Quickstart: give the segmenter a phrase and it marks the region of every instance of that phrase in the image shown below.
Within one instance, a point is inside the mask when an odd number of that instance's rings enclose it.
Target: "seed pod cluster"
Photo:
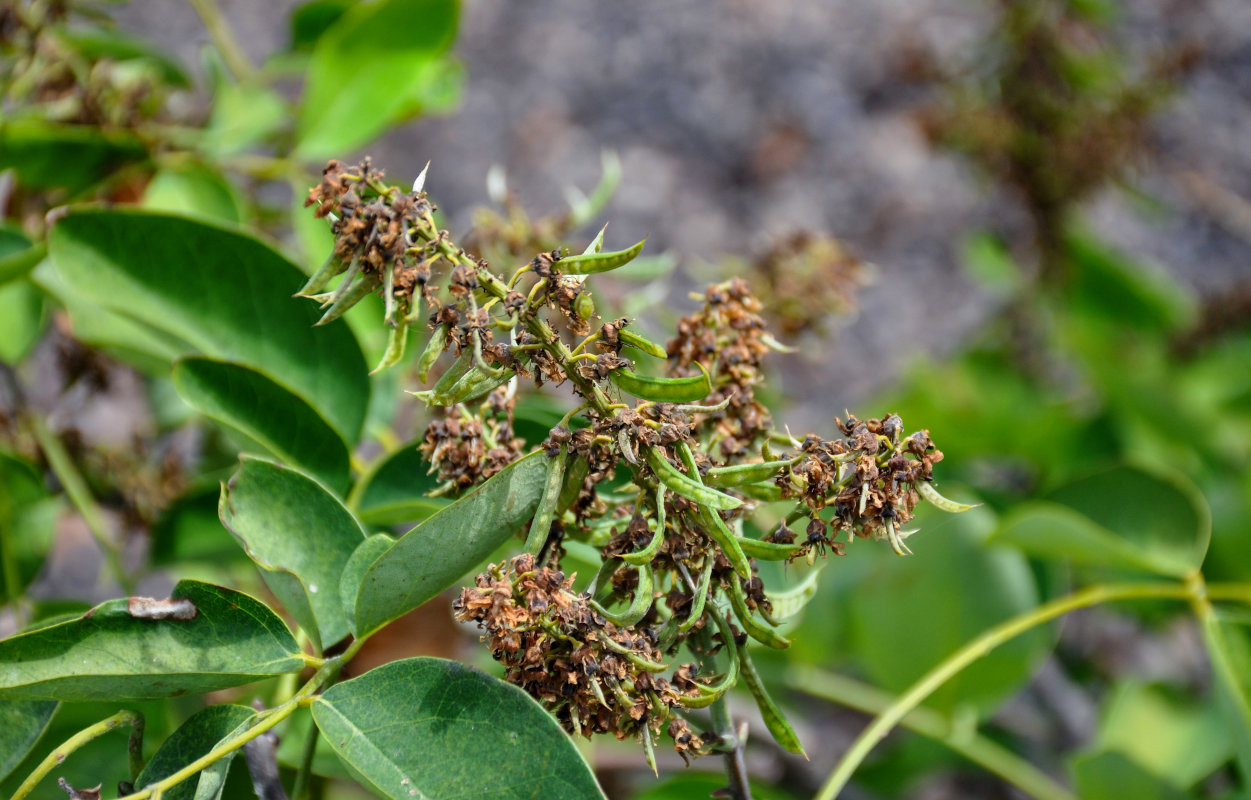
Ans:
[[[785,649],[779,618],[795,614],[815,592],[791,592],[776,606],[756,563],[843,552],[839,535],[888,539],[895,552],[906,553],[901,529],[922,496],[948,511],[965,509],[925,489],[940,456],[925,431],[905,436],[900,418],[837,421],[841,437],[831,441],[810,435],[802,443],[778,432],[756,395],[767,351],[783,349],[768,333],[759,302],[740,278],[708,287],[700,311],[681,319],[667,348],[649,341],[624,317],[596,324],[588,277],[630,262],[644,245],[604,252],[601,232],[579,256],[554,248],[538,252],[506,279],[434,227],[426,195],[386,186],[368,162],[349,170],[333,161],[309,197],[321,214],[336,214],[337,258],[353,270],[327,300],[332,306],[355,296],[349,282],[385,283],[373,272],[378,264],[391,270],[390,297],[399,315],[388,317],[401,334],[417,297],[393,293],[411,283],[393,276],[416,268],[434,334],[416,363],[419,376],[428,375],[449,348],[456,356],[429,390],[414,393],[434,409],[421,449],[442,482],[437,492],[455,493],[486,480],[524,452],[511,424],[522,384],[568,384],[579,405],[551,429],[543,447],[549,468],[529,525],[523,527],[525,554],[482,573],[455,603],[459,620],[476,622],[510,680],[538,699],[571,731],[639,738],[650,758],[654,738],[667,733],[683,758],[717,749],[723,733],[696,736],[681,711],[717,704],[732,687],[743,681],[757,701],[769,731],[783,748],[802,753],[802,747],[752,667],[747,641]],[[559,566],[570,541],[598,549],[602,561],[587,593],[578,594]],[[795,508],[764,538],[750,527],[757,501],[788,501]],[[693,653],[698,660],[662,677],[679,653]],[[436,269],[447,278],[441,291],[430,281]],[[789,526],[807,517],[807,528],[799,534]],[[668,376],[654,374],[661,360],[668,361]]]

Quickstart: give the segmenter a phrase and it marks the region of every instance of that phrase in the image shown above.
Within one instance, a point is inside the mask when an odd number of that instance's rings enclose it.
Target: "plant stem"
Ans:
[[[931,670],[914,684],[889,707],[880,713],[851,745],[814,800],[834,800],[869,753],[899,722],[947,681],[969,665],[1000,645],[1031,629],[1072,611],[1119,600],[1151,598],[1169,598],[1185,600],[1193,597],[1195,588],[1179,583],[1152,583],[1096,585],[1050,602],[992,628],[965,646]]]
[[[260,713],[251,727],[232,738],[220,742],[205,755],[165,778],[118,800],[142,800],[158,797],[167,789],[188,779],[277,725],[303,705],[309,704],[318,690],[337,675],[342,666],[360,648],[353,646],[341,656],[327,661],[299,691],[283,704]]]
[[[129,777],[131,781],[136,780],[143,770],[145,763],[143,756],[143,743],[145,728],[145,719],[142,713],[135,712],[135,718],[131,724],[131,731],[128,743],[128,757]]]
[[[318,727],[314,724],[310,724],[309,730],[306,736],[300,764],[295,779],[291,795],[292,800],[303,800],[307,796],[319,732]]]
[[[41,419],[32,414],[27,416],[29,427],[49,465],[100,547],[111,570],[127,595],[134,593],[134,581],[126,572],[119,548],[115,545],[105,524],[101,510],[84,479],[58,437],[49,430]]]
[[[227,67],[238,81],[243,82],[250,80],[255,73],[255,69],[241,47],[214,0],[189,0],[190,5],[194,8],[213,41]]]
[[[950,720],[942,714],[925,708],[916,708],[900,720],[901,725],[940,742],[974,763],[997,775],[1027,794],[1040,800],[1078,800],[1069,790],[1006,748],[986,737],[975,733],[969,737],[956,730]],[[792,670],[788,681],[794,689],[867,713],[880,714],[896,702],[897,698],[877,688],[843,676],[809,667],[797,667]]]
[[[750,785],[744,757],[743,741],[734,729],[728,710],[726,699],[723,695],[711,704],[710,709],[713,725],[723,745],[730,745],[723,754],[728,782],[729,800],[752,800]]]
[[[30,794],[40,782],[72,753],[89,742],[122,725],[142,725],[143,717],[135,712],[124,710],[86,728],[73,735],[47,755],[34,771],[25,779],[9,800],[22,800]]]

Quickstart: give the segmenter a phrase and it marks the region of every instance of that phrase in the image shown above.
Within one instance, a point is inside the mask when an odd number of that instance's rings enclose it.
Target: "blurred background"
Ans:
[[[763,798],[811,797],[867,718],[873,686],[896,693],[984,629],[1074,589],[1144,573],[1132,560],[1075,554],[1055,540],[1057,506],[1078,515],[1092,535],[1196,551],[1208,580],[1251,581],[1251,146],[1251,5],[1243,0],[944,0],[575,3],[561,0],[461,4],[451,48],[412,86],[383,71],[375,93],[309,113],[305,76],[352,3],[223,0],[216,6],[239,51],[222,59],[200,3],[147,0],[103,7],[119,29],[157,44],[186,79],[145,114],[205,125],[219,138],[222,169],[212,177],[237,220],[258,225],[310,272],[326,239],[289,214],[328,156],[351,162],[367,155],[401,184],[430,164],[426,186],[451,230],[504,260],[527,261],[538,246],[583,245],[605,220],[610,249],[648,237],[646,265],[610,285],[611,302],[661,338],[707,282],[745,274],[758,289],[779,338],[800,352],[774,358],[776,416],[796,433],[831,431],[833,415],[900,413],[910,429],[926,427],[947,457],[937,471],[944,494],[983,506],[958,518],[921,518],[910,560],[865,546],[829,563],[791,651],[759,656],[766,681],[785,698],[812,761],[793,759],[755,735],[750,765]],[[1180,606],[1143,604],[1081,611],[994,652],[929,702],[939,734],[895,733],[858,775],[846,798],[1238,797],[1234,723],[1221,709],[1199,625]],[[216,489],[187,479],[211,459],[215,440],[167,409],[172,389],[71,325],[36,269],[37,289],[8,283],[4,309],[40,309],[26,327],[11,310],[4,363],[55,428],[72,439],[134,562],[153,560],[143,593],[169,591],[169,563],[221,570],[233,543],[216,522]],[[48,607],[113,597],[117,586],[96,580],[101,557],[81,523],[64,518],[28,593]],[[671,758],[655,781],[632,746],[598,743],[591,754],[610,797],[702,797],[719,785],[713,758],[686,772]],[[371,663],[428,651],[489,665],[470,631],[456,636],[445,606],[433,603],[378,638]],[[1055,782],[1029,793],[950,744],[970,737],[1006,747]],[[48,208],[81,195],[28,192],[14,147],[9,150],[6,219],[36,235]],[[203,213],[203,196],[140,176],[95,196]],[[240,61],[263,77],[264,92],[231,78]],[[355,328],[371,359],[381,349],[374,332]],[[351,52],[389,65],[385,47]],[[22,452],[21,431],[8,427],[6,449]],[[734,708],[761,730],[749,699]],[[419,422],[399,410],[401,438]],[[389,48],[423,34],[402,29]],[[1249,619],[1230,613],[1238,637]]]

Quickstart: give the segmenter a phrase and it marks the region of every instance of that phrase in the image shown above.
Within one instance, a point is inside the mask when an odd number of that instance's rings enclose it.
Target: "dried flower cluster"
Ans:
[[[523,455],[524,441],[515,435],[512,427],[516,398],[503,388],[491,392],[480,415],[471,415],[460,409],[450,409],[429,422],[419,449],[448,490],[460,490],[484,481]]]
[[[857,308],[856,294],[869,280],[870,268],[850,254],[838,239],[802,231],[777,241],[762,255],[749,265],[752,285],[756,287],[767,316],[782,336],[793,337],[808,331],[822,332],[831,317],[852,314]]]
[[[664,668],[653,635],[617,627],[594,611],[587,595],[572,591],[572,578],[553,568],[537,567],[534,557],[525,553],[506,564],[493,565],[477,578],[474,586],[465,588],[453,605],[457,620],[477,622],[494,657],[506,666],[506,678],[544,703],[569,731],[589,736],[595,733],[610,733],[618,738],[654,736],[666,730],[680,753],[697,752],[703,743],[683,718],[673,715],[682,695],[664,678],[655,673]],[[688,676],[692,668],[689,664],[679,672]]]
[[[895,414],[880,419],[858,420],[854,417],[836,421],[845,438],[828,442],[810,434],[802,444],[800,461],[781,473],[776,480],[784,498],[800,497],[810,512],[806,546],[818,549],[828,546],[841,553],[841,546],[833,540],[841,532],[846,531],[850,537],[887,539],[898,553],[910,552],[902,542],[906,534],[899,527],[912,519],[918,498],[917,483],[931,480],[934,463],[942,460],[943,453],[936,449],[925,429],[904,437],[902,420]],[[818,515],[825,508],[833,508],[833,514],[827,522]]]
[[[739,456],[769,429],[770,419],[767,409],[754,398],[754,387],[764,379],[761,368],[763,356],[778,345],[768,333],[764,319],[760,316],[761,304],[751,293],[747,283],[738,277],[725,283],[711,286],[706,291],[702,310],[677,321],[677,337],[668,342],[667,348],[671,362],[670,370],[675,376],[696,374],[696,364],[703,366],[714,376],[714,391],[707,399],[712,406],[728,400],[728,406],[719,415],[716,432],[721,452],[728,457]]]
[[[70,4],[63,2],[19,2],[6,2],[0,10],[0,83],[5,89],[6,112],[17,118],[29,111],[38,120],[111,129],[130,128],[159,116],[165,104],[167,82],[162,80],[161,67],[151,59],[139,57],[125,59],[90,53],[74,42],[65,25],[70,13]]]

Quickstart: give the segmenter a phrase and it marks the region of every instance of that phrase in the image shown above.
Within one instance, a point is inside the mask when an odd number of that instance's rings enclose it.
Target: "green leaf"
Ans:
[[[55,701],[19,701],[0,703],[0,781],[7,777],[35,747],[47,728],[60,704]]]
[[[347,502],[348,506],[354,509],[364,523],[375,525],[413,524],[428,517],[448,504],[447,499],[427,497],[426,493],[435,488],[437,483],[432,476],[427,475],[428,466],[418,449],[418,442],[414,441],[404,445],[381,461],[355,486]]]
[[[1098,752],[1120,752],[1144,770],[1179,789],[1188,789],[1209,776],[1233,756],[1233,745],[1220,711],[1214,704],[1197,702],[1191,697],[1180,697],[1163,686],[1146,685],[1135,681],[1127,681],[1116,686],[1105,701],[1094,750]],[[1151,731],[1151,736],[1144,736],[1143,731]]]
[[[369,398],[367,368],[359,347],[345,325],[312,328],[319,315],[316,305],[290,298],[304,281],[303,274],[278,253],[251,236],[183,218],[133,211],[80,210],[70,213],[52,228],[49,248],[59,273],[74,290],[109,310],[121,313],[184,341],[201,354],[254,367],[313,406],[346,441],[353,442],[360,432]]]
[[[1161,271],[1150,270],[1088,234],[1074,233],[1066,238],[1067,253],[1074,266],[1071,284],[1065,292],[1066,306],[1087,316],[1146,331],[1166,331],[1180,329],[1194,319],[1196,302],[1192,294]]]
[[[45,255],[46,249],[42,244],[33,242],[17,229],[6,227],[0,227],[0,286],[29,272]]]
[[[1146,571],[1181,578],[1199,567],[1206,554],[1211,535],[1210,513],[1200,492],[1182,476],[1131,466],[1121,466],[1074,481],[1048,494],[1045,501],[1028,504],[1011,515],[996,534],[997,542],[1010,544],[1038,557]]]
[[[311,0],[300,5],[292,11],[290,17],[291,49],[295,51],[311,50],[321,36],[334,25],[353,4],[354,0]]]
[[[357,602],[357,596],[366,573],[375,561],[391,548],[396,542],[395,538],[382,532],[371,536],[358,546],[344,566],[339,589],[342,606],[346,612],[350,629],[354,631],[358,630],[355,618],[355,609]]]
[[[991,289],[1005,294],[1015,290],[1022,283],[1022,274],[1004,243],[995,236],[982,232],[968,236],[962,244],[962,257],[966,270],[983,285]]]
[[[354,679],[333,686],[317,698],[312,708],[315,722],[341,758],[374,793],[393,800],[465,797],[500,800],[600,798],[604,796],[585,761],[556,721],[521,689],[456,662],[431,658],[412,658],[386,664]]]
[[[17,281],[6,285],[0,285],[0,361],[14,365],[23,359],[39,339],[44,327],[43,295],[28,281]]]
[[[443,57],[455,38],[458,10],[455,0],[383,0],[353,6],[318,40],[312,56],[297,131],[297,155],[308,160],[341,155],[366,143],[391,125],[426,108],[446,106],[450,80],[455,80],[451,66]]]
[[[1204,639],[1211,662],[1217,698],[1226,721],[1244,786],[1251,780],[1251,644],[1245,627],[1222,619],[1209,611],[1201,620]]]
[[[1080,796],[1084,800],[1123,800],[1128,797],[1137,800],[1186,800],[1188,795],[1155,777],[1121,754],[1112,752],[1076,757],[1072,763],[1075,780]]]
[[[19,183],[24,189],[37,190],[62,189],[73,197],[102,180],[121,166],[143,160],[148,155],[141,142],[128,132],[105,133],[98,128],[73,125],[63,125],[36,120],[21,120],[0,124],[0,171],[11,168],[16,171]]]
[[[179,395],[197,411],[242,433],[282,460],[309,472],[337,492],[345,491],[350,478],[350,457],[344,440],[304,401],[270,380],[263,374],[244,366],[191,356],[176,362],[173,371],[173,381]]]
[[[142,207],[149,210],[205,219],[211,222],[239,223],[245,220],[245,200],[236,187],[220,173],[206,166],[193,164],[182,168],[168,168],[158,171],[149,183],[144,193]]]
[[[150,41],[122,33],[116,30],[92,26],[88,28],[59,29],[57,35],[81,55],[90,59],[107,59],[113,62],[139,60],[151,63],[158,71],[161,82],[181,88],[191,88],[191,83],[182,68],[172,56],[154,47]]]
[[[6,562],[0,570],[0,596],[6,599],[18,595],[35,578],[42,566],[53,541],[56,519],[61,503],[59,499],[50,495],[43,486],[42,476],[32,464],[0,450],[0,537],[0,555]]]
[[[359,638],[419,606],[448,587],[512,536],[533,516],[544,487],[548,463],[543,451],[536,451],[518,460],[409,531],[363,570],[355,592],[353,633]],[[345,595],[353,593],[350,585],[344,588]]]
[[[256,716],[256,711],[246,706],[225,704],[206,707],[195,713],[167,738],[153,755],[135,781],[134,785],[138,790],[166,778],[205,755],[224,738]],[[197,794],[197,778],[191,778],[163,791],[162,800],[192,800]]]
[[[175,587],[170,598],[189,600],[198,611],[193,620],[140,619],[130,615],[126,599],[107,601],[80,618],[0,641],[0,700],[48,699],[71,701],[106,699],[116,702],[213,691],[252,682],[266,677],[301,670],[305,662],[289,630],[273,612],[257,600],[237,591],[186,579]]]
[[[220,508],[221,521],[238,538],[251,558],[260,566],[265,581],[301,625],[323,647],[341,640],[348,632],[348,621],[340,601],[339,588],[342,570],[355,549],[365,540],[365,531],[338,499],[307,475],[254,457],[244,457],[239,469],[223,489]]]
[[[205,140],[206,150],[217,157],[235,154],[261,143],[281,130],[287,123],[291,113],[284,98],[269,87],[224,81],[217,87],[212,114],[208,122]]]
[[[69,321],[75,338],[100,349],[150,374],[167,374],[170,363],[189,350],[189,346],[132,319],[102,308],[95,301],[78,290],[61,276],[50,259],[46,259],[31,272],[31,281],[57,300],[69,313]]]
[[[921,508],[913,525],[921,532],[908,540],[916,555],[904,558],[893,555],[886,546],[857,542],[851,545],[848,558],[871,558],[872,567],[859,580],[849,598],[844,616],[850,619],[850,647],[871,681],[890,691],[901,692],[945,658],[990,627],[1035,608],[1040,600],[1036,581],[1025,558],[1015,550],[983,544],[995,518],[988,509],[977,509],[955,517]],[[948,715],[966,705],[986,716],[1030,678],[1037,664],[1050,652],[1051,636],[1047,628],[1033,629],[991,652],[949,681],[927,701],[927,705]]]

